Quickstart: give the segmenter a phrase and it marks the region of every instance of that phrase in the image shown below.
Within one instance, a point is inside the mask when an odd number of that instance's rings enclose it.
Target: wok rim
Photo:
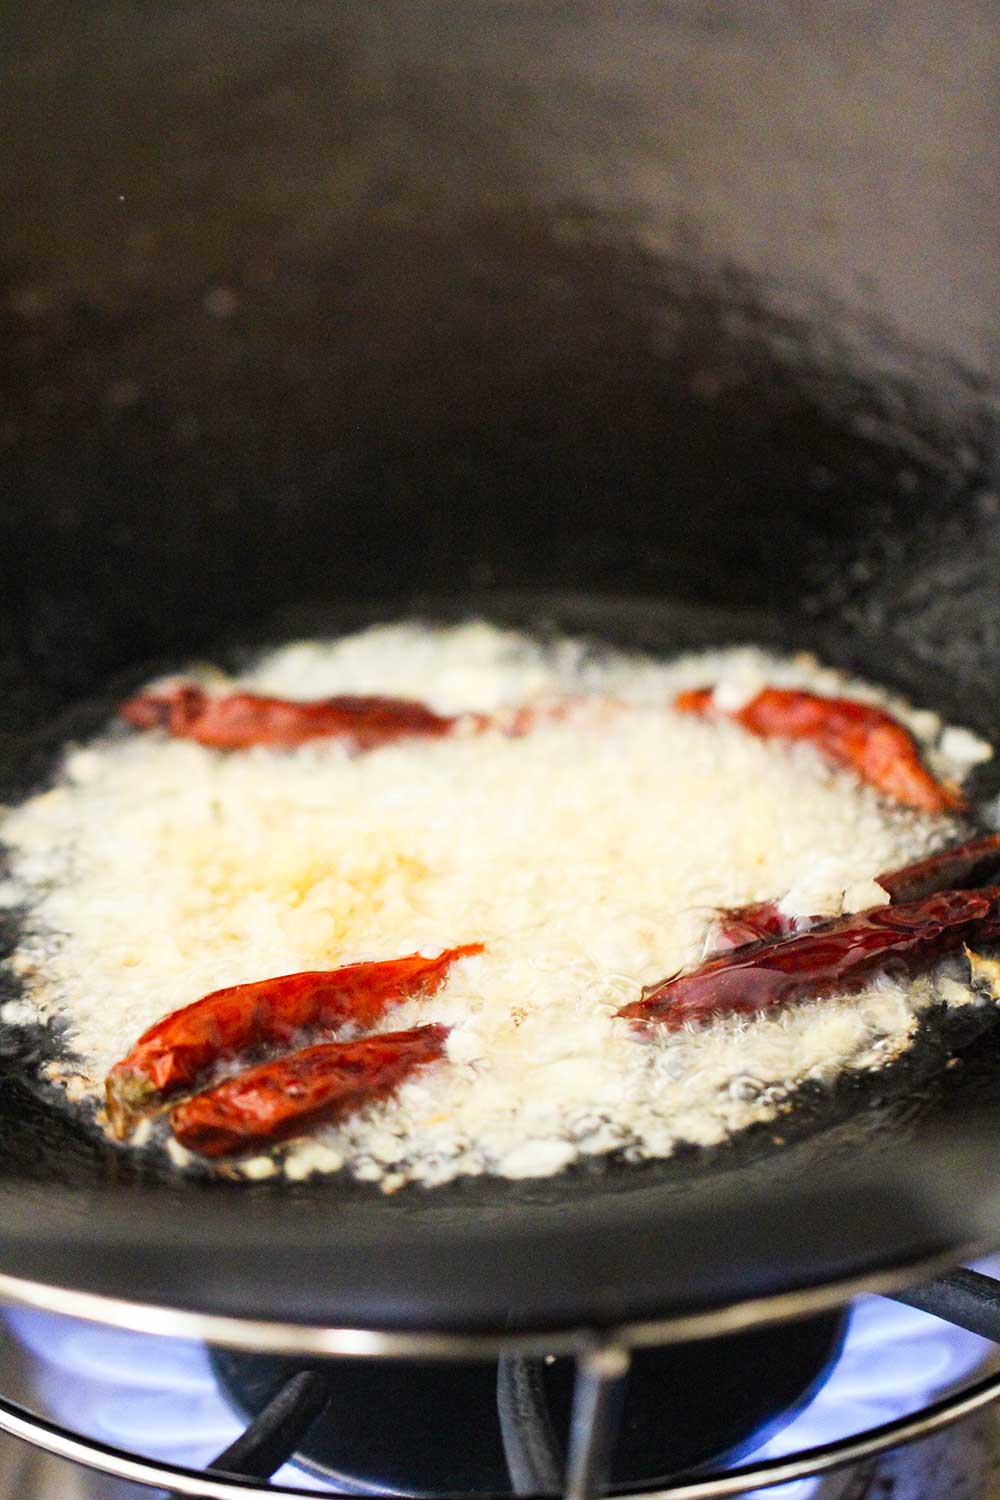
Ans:
[[[250,1353],[374,1359],[428,1358],[438,1360],[482,1360],[512,1353],[578,1355],[605,1343],[629,1349],[706,1340],[797,1321],[843,1308],[860,1295],[888,1294],[921,1284],[990,1250],[986,1242],[931,1253],[891,1268],[865,1271],[813,1286],[793,1288],[653,1319],[630,1320],[606,1330],[584,1324],[571,1328],[540,1328],[522,1332],[402,1331],[388,1328],[333,1326],[269,1318],[255,1319],[87,1292],[0,1271],[0,1301],[6,1304],[150,1336],[197,1340],[215,1347]]]

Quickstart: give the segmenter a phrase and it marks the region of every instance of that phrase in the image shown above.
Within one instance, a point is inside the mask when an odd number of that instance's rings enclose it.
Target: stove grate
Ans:
[[[329,1387],[321,1367],[299,1371],[276,1393],[254,1421],[202,1472],[135,1456],[113,1446],[78,1436],[12,1402],[0,1399],[0,1428],[52,1452],[109,1474],[199,1500],[272,1500],[278,1496],[316,1497],[314,1490],[264,1483],[291,1457],[329,1400]],[[537,1361],[515,1356],[501,1362],[500,1415],[506,1399],[509,1422],[505,1441],[516,1493],[522,1496],[558,1483],[567,1500],[591,1500],[604,1491],[630,1354],[623,1344],[592,1341],[580,1350],[566,1458],[564,1465],[544,1398]],[[715,1500],[819,1475],[935,1432],[1000,1397],[1000,1375],[998,1371],[909,1415],[876,1425],[861,1433],[786,1456],[770,1456],[726,1472],[684,1477],[644,1494],[647,1500]],[[892,1300],[934,1316],[1000,1345],[1000,1280],[962,1268],[919,1287],[894,1294]]]

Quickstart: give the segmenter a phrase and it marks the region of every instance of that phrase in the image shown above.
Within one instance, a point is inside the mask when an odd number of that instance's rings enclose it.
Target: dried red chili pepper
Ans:
[[[890,895],[894,904],[919,900],[944,890],[977,888],[1000,881],[1000,834],[990,834],[940,851],[901,868],[878,875],[874,881]],[[818,916],[786,916],[775,901],[767,900],[718,911],[709,956],[715,956],[752,942],[773,942],[785,937],[811,930],[828,919]]]
[[[174,1137],[188,1149],[213,1158],[241,1153],[303,1133],[314,1125],[338,1118],[387,1095],[416,1069],[442,1057],[449,1028],[438,1024],[429,1024],[409,1030],[383,1034],[354,1041],[316,1045],[246,1071],[176,1106],[169,1115]]]
[[[988,941],[1000,935],[1000,887],[990,887],[977,891],[945,891],[911,903],[877,907],[828,922],[806,934],[740,949],[710,960],[695,969],[644,989],[640,999],[622,1008],[617,1014],[638,1021],[661,1022],[672,1030],[715,1014],[751,1014],[779,1004],[858,989],[877,973],[895,965],[912,974],[968,941]]]
[[[468,712],[455,716],[440,716],[418,701],[372,696],[343,696],[307,702],[242,693],[213,697],[196,685],[181,683],[142,693],[120,706],[119,715],[135,728],[160,729],[173,737],[191,739],[209,748],[233,750],[263,746],[288,750],[316,738],[341,738],[358,751],[370,750],[406,738],[442,738],[460,725],[473,733],[493,729],[512,739],[526,736],[542,722],[560,722],[587,700],[580,695],[552,702],[502,708],[494,713]],[[621,701],[609,698],[600,700],[607,710],[621,709]]]
[[[392,1006],[420,994],[432,994],[442,985],[454,961],[483,951],[482,943],[452,948],[431,959],[415,954],[388,961],[361,963],[330,971],[309,971],[221,989],[163,1018],[146,1031],[127,1056],[111,1069],[106,1082],[107,1116],[119,1139],[127,1134],[141,1114],[155,1108],[161,1098],[188,1086],[208,1067],[248,1049],[292,1042],[307,1028],[331,1029],[350,1023],[369,1028]]]
[[[937,813],[961,811],[968,805],[959,792],[936,781],[921,763],[918,747],[909,732],[885,710],[847,698],[825,698],[805,691],[765,688],[742,707],[725,715],[756,736],[810,741],[831,761],[854,770],[857,775],[896,802],[920,810]],[[710,687],[680,693],[673,704],[678,711],[707,716],[717,712]]]
[[[137,728],[159,728],[174,737],[191,739],[207,747],[232,750],[261,746],[290,749],[316,738],[343,738],[360,750],[374,749],[406,737],[441,738],[453,730],[458,719],[439,715],[420,702],[377,696],[343,696],[313,701],[298,701],[241,692],[215,698],[193,684],[179,684],[142,693],[120,706],[120,716]]]
[[[875,882],[888,892],[893,902],[918,900],[944,889],[967,889],[997,882],[1000,877],[1000,834],[990,834],[943,850],[897,870],[878,875]]]
[[[816,925],[823,918],[813,917],[791,917],[781,912],[777,903],[767,900],[742,906],[719,909],[712,937],[711,956],[756,942],[773,942]]]

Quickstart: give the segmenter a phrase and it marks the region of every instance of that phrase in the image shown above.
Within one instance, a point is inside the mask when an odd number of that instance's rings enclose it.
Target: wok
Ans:
[[[1000,740],[1000,512],[995,485],[998,355],[996,184],[1000,179],[998,51],[991,5],[922,3],[632,4],[306,0],[278,11],[262,0],[203,0],[196,6],[104,0],[71,9],[31,0],[9,17],[0,78],[5,199],[0,641],[5,796],[35,785],[64,737],[85,732],[154,664],[412,611],[569,629],[657,651],[738,639],[812,648]],[[1000,1101],[1000,1036],[987,1009],[929,1024],[908,1058],[879,1076],[804,1098],[789,1118],[719,1149],[637,1167],[614,1161],[540,1182],[470,1181],[390,1197],[339,1179],[245,1185],[184,1178],[112,1147],[54,1104],[34,1079],[53,1038],[6,1029],[0,1097],[0,1290],[66,1306],[65,1291],[263,1322],[490,1333],[646,1322],[742,1302],[744,1319],[798,1309],[1000,1239],[1000,1178],[992,1142]],[[989,766],[972,788],[982,810],[998,788]]]

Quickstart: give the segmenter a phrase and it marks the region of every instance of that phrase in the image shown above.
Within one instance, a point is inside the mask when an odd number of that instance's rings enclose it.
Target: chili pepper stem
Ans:
[[[132,1133],[142,1116],[147,1113],[157,1091],[149,1079],[138,1073],[117,1073],[109,1076],[106,1081],[106,1115],[113,1135],[119,1140],[124,1140]]]

